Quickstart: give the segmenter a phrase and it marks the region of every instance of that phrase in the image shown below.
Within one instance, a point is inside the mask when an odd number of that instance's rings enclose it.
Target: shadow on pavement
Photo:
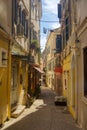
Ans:
[[[44,87],[43,89],[42,87],[42,92],[40,98],[35,101],[31,107],[32,108],[29,108],[27,113],[25,117],[21,118],[19,121],[5,129],[3,130],[66,130],[64,129],[69,130],[81,130],[75,123],[72,117],[69,113],[70,112],[64,113],[64,107],[55,106],[54,103],[54,97],[55,95],[52,90],[49,89]]]

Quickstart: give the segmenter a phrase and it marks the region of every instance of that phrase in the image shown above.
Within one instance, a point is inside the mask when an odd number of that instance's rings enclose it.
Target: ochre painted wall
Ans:
[[[0,66],[0,124],[4,122],[6,119],[8,115],[8,103],[9,105],[8,100],[8,64],[7,62],[7,66]],[[7,52],[7,60],[8,58],[8,41],[4,39],[0,39],[0,48],[2,48],[6,50]]]
[[[63,61],[63,94],[65,97],[67,96],[67,76],[66,73],[67,73],[67,71],[70,71],[70,65],[72,65],[70,63],[71,62],[71,59],[70,58],[71,58],[71,55],[69,55],[66,57],[66,59],[64,59],[64,61]],[[65,81],[66,80],[66,81]],[[66,83],[65,83],[66,82]]]
[[[73,100],[74,97],[75,99],[75,94],[72,94],[72,86],[73,88],[72,80],[71,67],[71,54],[70,54],[64,59],[63,64],[63,94],[66,98],[67,96],[67,102],[69,110],[73,117],[75,118],[75,111],[72,104]],[[76,91],[74,90],[73,90],[74,92]],[[75,85],[74,88],[75,90]],[[73,78],[75,79],[75,77]],[[75,82],[77,81],[73,81]]]

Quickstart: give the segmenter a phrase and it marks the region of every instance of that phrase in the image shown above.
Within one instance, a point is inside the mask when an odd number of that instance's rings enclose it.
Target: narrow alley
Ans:
[[[42,87],[41,94],[40,98],[35,100],[33,104],[30,108],[25,109],[25,111],[16,119],[12,119],[6,123],[5,122],[5,126],[1,129],[4,130],[66,130],[64,129],[69,130],[81,130],[77,124],[75,122],[71,115],[68,111],[64,109],[64,107],[59,106],[55,106],[54,103],[54,99],[55,95],[53,91],[46,87]]]
[[[0,130],[82,130],[87,130],[87,10],[87,0],[24,0],[0,0]]]

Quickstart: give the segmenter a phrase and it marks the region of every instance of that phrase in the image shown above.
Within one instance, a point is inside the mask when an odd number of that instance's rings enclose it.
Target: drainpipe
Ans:
[[[29,27],[28,25],[29,31],[29,36],[28,34],[29,40],[29,47],[28,45],[30,51],[31,39],[31,0],[29,0]]]
[[[76,54],[76,119],[75,119],[77,123],[78,121],[78,63],[77,59],[78,61],[77,56]]]
[[[8,71],[8,78],[7,85],[8,83],[7,87],[8,86],[7,92],[7,96],[8,110],[8,121],[10,119],[11,115],[11,110],[10,97],[10,93],[11,89],[10,91],[11,87],[11,48],[10,50],[11,46],[11,41],[9,39],[8,46],[8,61],[7,65]]]
[[[75,110],[76,114],[75,117],[75,121],[78,122],[78,60],[76,52],[76,51],[75,49],[75,54],[76,60],[75,58],[76,62],[75,60],[76,64],[76,81],[75,85],[76,87],[75,92],[76,90],[76,96],[75,94],[76,98]],[[77,14],[76,6],[77,8],[76,1],[77,0],[73,0],[73,4],[74,8],[73,6],[74,12],[74,23],[76,24],[74,24],[75,38],[75,47],[76,49],[76,44],[78,44],[76,38],[77,40],[77,16],[76,12]]]

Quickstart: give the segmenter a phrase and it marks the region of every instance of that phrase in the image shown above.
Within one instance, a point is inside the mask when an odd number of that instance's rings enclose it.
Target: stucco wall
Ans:
[[[11,0],[0,0],[0,26],[3,28],[9,33],[11,32],[11,24],[12,26],[11,21],[11,15],[12,17],[11,12],[12,12],[11,9]]]
[[[87,17],[87,0],[78,0],[77,3],[77,21],[78,25],[81,24],[85,17]]]
[[[3,123],[4,119],[5,121],[7,117],[7,104],[8,106],[7,102],[8,98],[7,97],[7,93],[8,89],[7,91],[8,87],[7,81],[8,79],[7,80],[8,76],[8,69],[5,65],[5,67],[3,66],[1,67],[0,65],[0,124]],[[7,42],[0,39],[0,50],[2,48],[6,50],[8,54],[8,46]],[[7,58],[8,60],[8,57]]]
[[[78,92],[79,96],[78,94],[79,98],[79,102],[78,106],[79,104],[78,109],[78,118],[79,124],[81,124],[84,129],[85,130],[87,130],[87,99],[84,95],[84,67],[83,52],[83,48],[87,47],[87,29],[81,34],[80,39],[81,44],[80,42],[81,46],[81,53],[78,61],[78,65],[80,65],[78,69],[79,69],[78,74],[79,75],[78,80],[78,86],[79,84],[78,88],[79,86]]]

